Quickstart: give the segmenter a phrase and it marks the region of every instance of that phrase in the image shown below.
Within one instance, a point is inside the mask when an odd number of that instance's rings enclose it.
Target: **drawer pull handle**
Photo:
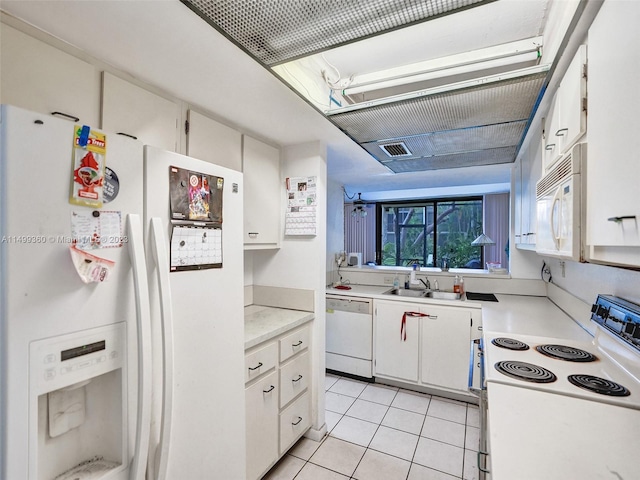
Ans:
[[[263,363],[261,362],[260,361],[256,367],[250,367],[248,368],[251,372],[252,371],[256,370],[263,366]]]
[[[72,115],[67,114],[62,112],[54,111],[56,112],[52,112],[51,115],[56,116],[61,116],[67,118],[76,122],[79,122],[80,119],[79,118]]]
[[[297,347],[301,345],[302,345],[303,341],[302,343],[302,340],[300,340],[296,343],[291,345],[293,346],[291,347]]]
[[[303,420],[302,417],[298,416],[298,420],[296,422],[292,422],[292,425],[296,426],[297,425]]]
[[[248,232],[249,237],[252,238],[256,238],[258,236],[259,232]]]
[[[566,132],[568,132],[569,129],[567,128],[563,128],[561,129],[560,129],[555,132],[555,136],[564,136]]]
[[[296,382],[300,381],[303,377],[303,376],[299,374],[298,377],[299,378],[293,379],[292,378],[292,382]]]
[[[275,389],[275,386],[271,385],[269,389],[265,390],[263,390],[263,393],[269,393]]]
[[[480,451],[478,451],[477,454],[477,465],[479,470],[485,473],[489,473],[491,472],[487,469],[482,467],[481,464],[481,456],[484,455],[488,456],[489,454],[488,452]]]
[[[556,144],[549,144],[545,146],[545,150],[549,151],[554,149],[555,145]]]

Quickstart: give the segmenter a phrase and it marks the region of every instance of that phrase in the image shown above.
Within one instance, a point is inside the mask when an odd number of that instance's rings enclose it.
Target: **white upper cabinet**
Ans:
[[[640,177],[640,162],[638,158],[640,150],[640,98],[638,82],[640,75],[640,28],[640,2],[604,2],[589,31],[589,93],[587,183],[587,243],[591,261],[614,264],[640,266],[640,203],[637,190]]]
[[[188,112],[187,155],[238,171],[242,171],[242,137],[241,133],[191,109]]]
[[[244,209],[244,241],[245,249],[262,249],[279,248],[281,233],[281,200],[283,193],[284,183],[280,178],[280,153],[278,149],[245,135],[243,141]]]
[[[587,87],[586,67],[587,59],[586,46],[582,45],[578,50],[561,81],[559,86],[553,98],[552,103],[545,121],[545,127],[543,137],[543,151],[544,168],[547,172],[562,155],[568,151],[585,133],[587,126],[587,113],[586,109]]]
[[[55,116],[98,128],[100,117],[100,72],[94,66],[19,31],[3,23],[0,29],[0,69],[2,73],[0,81],[0,102],[10,104],[36,112],[50,114],[57,112]]]
[[[532,250],[535,248],[536,240],[537,222],[536,207],[536,183],[541,178],[542,165],[542,156],[540,143],[536,141],[532,141],[523,149],[516,166],[515,175],[515,208],[516,210],[514,218],[516,233],[515,240],[517,248]],[[536,135],[540,135],[539,131]]]
[[[178,151],[178,128],[181,112],[178,104],[108,73],[103,72],[103,83],[102,126],[104,130],[134,137],[146,144],[161,148],[170,151]]]

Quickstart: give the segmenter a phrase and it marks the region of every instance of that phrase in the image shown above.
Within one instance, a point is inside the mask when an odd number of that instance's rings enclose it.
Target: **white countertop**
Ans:
[[[245,350],[266,341],[314,319],[314,313],[312,312],[279,308],[256,305],[250,305],[245,307]]]
[[[593,337],[570,317],[546,297],[515,295],[497,295],[498,302],[480,302],[482,307],[483,329],[485,334],[490,332],[494,333],[530,335],[586,341],[590,341]]]

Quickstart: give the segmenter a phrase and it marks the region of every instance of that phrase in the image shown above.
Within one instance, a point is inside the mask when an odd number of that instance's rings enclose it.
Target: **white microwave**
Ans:
[[[578,143],[548,171],[536,184],[536,206],[537,216],[536,249],[537,254],[577,261],[585,261],[584,254],[584,210],[583,203],[586,198],[585,183],[585,174],[587,143]]]

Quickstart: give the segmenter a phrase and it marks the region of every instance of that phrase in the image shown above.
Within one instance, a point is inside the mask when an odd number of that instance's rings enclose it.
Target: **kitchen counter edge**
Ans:
[[[311,321],[315,318],[315,314],[312,312],[256,305],[249,305],[244,308],[245,316],[245,350],[246,350],[272,339],[297,327]]]
[[[351,289],[347,290],[338,289],[333,287],[327,287],[325,292],[329,295],[334,295],[364,298],[371,298],[381,300],[398,301],[412,303],[419,303],[445,305],[457,307],[473,308],[480,309],[483,303],[465,299],[455,300],[449,300],[435,299],[423,297],[401,297],[383,293],[395,287],[391,286],[355,285],[350,285]]]

